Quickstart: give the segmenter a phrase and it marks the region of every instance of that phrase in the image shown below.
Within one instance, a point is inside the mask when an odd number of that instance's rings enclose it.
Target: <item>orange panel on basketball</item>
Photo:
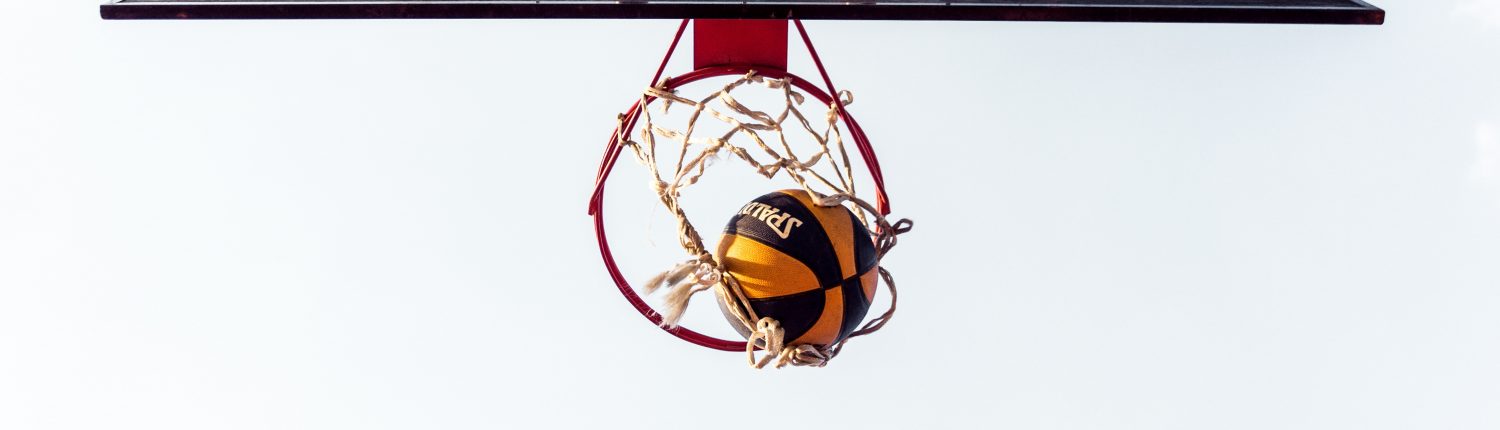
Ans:
[[[724,234],[719,245],[720,260],[738,282],[748,298],[762,298],[782,296],[818,289],[819,283],[813,273],[799,261],[766,245],[751,239],[732,234]]]
[[[824,290],[825,298],[823,311],[816,322],[806,333],[790,342],[792,344],[800,344],[804,343],[826,345],[834,343],[839,339],[844,316],[843,306],[844,302],[842,288],[835,288]]]
[[[879,268],[872,268],[860,277],[860,283],[864,294],[868,302],[873,302],[877,290],[879,275],[878,277]]]

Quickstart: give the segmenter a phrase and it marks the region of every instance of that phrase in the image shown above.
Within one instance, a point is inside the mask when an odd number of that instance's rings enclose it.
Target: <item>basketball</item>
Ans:
[[[782,190],[761,196],[742,207],[730,220],[718,245],[717,254],[726,272],[737,281],[757,316],[774,318],[781,324],[788,344],[832,345],[852,334],[864,318],[873,300],[877,284],[877,252],[868,230],[853,212],[842,206],[822,207],[804,190]],[[743,336],[750,336],[746,328],[733,324]]]

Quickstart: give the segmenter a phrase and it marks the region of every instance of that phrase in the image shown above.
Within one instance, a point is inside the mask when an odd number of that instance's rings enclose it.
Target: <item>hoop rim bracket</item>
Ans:
[[[782,70],[787,69],[788,44],[788,20],[782,19],[694,19],[693,23],[694,69],[701,69],[716,66],[752,66]]]

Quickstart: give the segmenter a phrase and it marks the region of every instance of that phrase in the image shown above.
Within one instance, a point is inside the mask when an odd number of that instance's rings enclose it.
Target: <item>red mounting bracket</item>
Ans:
[[[760,66],[783,70],[787,69],[788,43],[788,19],[754,20],[698,19],[693,21],[694,60],[693,69],[701,69],[714,66]]]

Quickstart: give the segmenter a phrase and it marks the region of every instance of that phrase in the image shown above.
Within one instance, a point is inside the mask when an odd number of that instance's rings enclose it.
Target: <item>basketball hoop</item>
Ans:
[[[880,257],[894,247],[896,236],[909,230],[910,220],[902,220],[892,225],[884,219],[890,212],[880,168],[867,136],[844,106],[853,101],[850,93],[836,91],[800,22],[793,21],[825,84],[822,88],[777,66],[784,67],[785,49],[780,50],[781,61],[776,62],[774,48],[753,50],[757,52],[773,51],[772,55],[750,54],[760,60],[738,64],[705,64],[703,42],[699,39],[695,64],[702,66],[688,73],[663,80],[661,76],[689,21],[684,19],[652,83],[639,100],[619,116],[619,125],[610,138],[598,174],[590,205],[600,249],[606,268],[624,296],[643,316],[672,335],[701,346],[728,351],[747,351],[754,367],[763,367],[775,359],[778,368],[787,364],[821,366],[838,353],[847,339],[877,331],[894,314],[895,290],[888,271],[878,269],[891,294],[891,309],[833,345],[783,345],[776,320],[756,317],[732,276],[728,276],[703,246],[697,231],[688,223],[676,196],[677,190],[698,181],[706,157],[726,151],[755,166],[760,174],[770,179],[782,171],[820,199],[819,205],[832,206],[850,203],[862,221],[873,225]],[[603,202],[605,185],[621,153],[630,147],[641,158],[647,158],[658,181],[655,186],[664,203],[677,215],[683,247],[694,258],[646,283],[647,293],[664,283],[675,289],[666,312],[659,312],[648,305],[628,282],[614,260],[604,227]],[[736,113],[757,119],[755,124],[741,124],[724,138],[708,138],[690,142],[690,136],[652,126],[648,109],[654,103],[680,103],[702,112],[721,118]],[[714,288],[722,303],[750,336],[751,342],[715,338],[674,324],[692,293]],[[767,148],[755,131],[782,133],[781,123],[795,118],[806,130],[818,136],[811,123],[794,105],[808,96],[828,109],[821,151],[806,159],[798,158],[787,145],[785,154]],[[726,98],[734,90],[749,84],[786,92],[787,108],[775,116],[733,104],[734,112],[723,114],[705,106],[711,100]],[[684,157],[691,145],[707,146],[691,161],[678,160],[678,169],[671,182],[661,180],[653,157],[641,148],[647,145],[653,155],[656,139],[682,139]],[[875,204],[866,202],[853,194],[853,179],[839,126],[840,121],[864,163],[875,186]],[[716,93],[697,101],[676,95],[678,88],[709,78],[739,76]],[[763,164],[729,140],[737,133],[747,133],[775,159]],[[822,160],[835,165],[836,182],[811,169]],[[774,34],[776,23],[731,23],[738,26],[768,25],[772,29],[758,34]],[[629,139],[643,121],[642,143]],[[815,183],[836,191],[831,193],[812,190]],[[753,354],[760,347],[769,353],[758,360]],[[724,58],[722,53],[710,52],[709,57]],[[784,41],[786,22],[779,24]],[[699,22],[697,31],[700,35],[706,24]],[[835,156],[842,156],[843,165],[838,167]]]

